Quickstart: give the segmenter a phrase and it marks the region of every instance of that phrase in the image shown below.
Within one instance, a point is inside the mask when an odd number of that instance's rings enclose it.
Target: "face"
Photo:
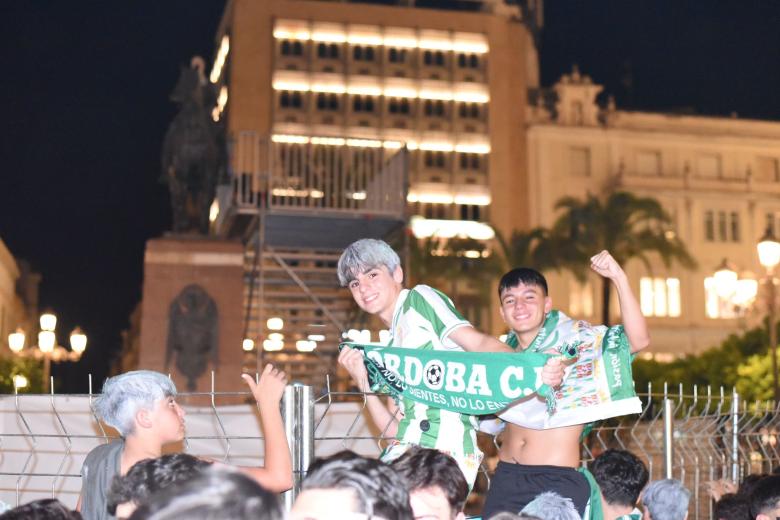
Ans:
[[[456,512],[453,511],[445,494],[439,487],[429,487],[412,491],[410,494],[410,502],[414,515],[414,520],[452,520],[456,518],[463,518],[462,512],[456,516]]]
[[[535,285],[527,285],[522,283],[517,286],[505,289],[501,295],[501,302],[500,313],[506,324],[520,336],[536,334],[543,324],[546,315],[552,308],[552,302],[549,296],[545,296],[542,288]]]
[[[154,424],[163,442],[176,442],[180,440],[184,437],[184,428],[185,424],[184,420],[185,412],[178,404],[173,396],[168,396],[157,401],[150,415],[151,422]]]
[[[117,520],[124,520],[130,517],[137,507],[135,503],[131,501],[132,502],[124,502],[117,505],[116,510],[116,516]]]
[[[308,489],[301,492],[297,497],[290,511],[290,520],[321,520],[357,518],[359,514],[355,512],[357,505],[355,493],[350,489],[334,489]],[[361,516],[366,519],[366,514]]]
[[[774,520],[780,517],[780,501],[778,501],[775,508],[769,510],[765,510],[758,514],[756,517],[757,520]]]
[[[348,285],[354,299],[360,308],[369,314],[376,315],[387,324],[391,321],[396,301],[402,289],[403,274],[401,268],[397,267],[391,274],[385,266],[379,266],[358,274]]]

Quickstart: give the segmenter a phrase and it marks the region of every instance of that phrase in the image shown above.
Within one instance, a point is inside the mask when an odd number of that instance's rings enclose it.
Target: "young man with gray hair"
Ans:
[[[391,338],[388,346],[411,349],[462,350],[474,352],[512,352],[509,348],[496,339],[478,331],[460,315],[446,295],[426,285],[418,285],[411,289],[403,289],[403,274],[399,257],[387,243],[373,239],[361,239],[347,247],[338,261],[337,271],[340,284],[349,288],[356,303],[362,310],[379,318],[389,329]],[[455,459],[471,488],[475,481],[482,457],[476,441],[477,418],[403,399],[397,406],[391,399],[384,403],[377,395],[368,395],[366,405],[372,420],[380,430],[394,439],[379,457],[387,463],[399,457],[411,446],[417,445],[442,451]],[[349,373],[359,390],[369,394],[371,390],[361,351],[344,346],[339,356],[339,362]],[[559,385],[563,376],[563,367],[559,359],[550,359],[542,371],[542,381],[551,386]]]
[[[163,374],[146,370],[138,370],[125,373],[108,379],[95,403],[95,412],[99,419],[118,431],[121,438],[95,448],[87,455],[82,468],[82,489],[77,508],[87,520],[102,520],[114,517],[107,511],[107,494],[113,478],[118,475],[125,475],[133,465],[142,460],[160,457],[164,445],[181,441],[184,437],[184,412],[176,401],[177,392],[174,383]],[[286,382],[285,374],[269,364],[265,368],[258,384],[249,374],[242,375],[258,403],[265,440],[265,467],[244,467],[238,468],[270,491],[281,492],[292,487],[291,457],[284,432],[279,406]]]
[[[665,479],[651,482],[644,491],[641,501],[644,508],[643,520],[685,520],[688,515],[688,507],[691,493],[683,485],[680,481],[672,479]]]

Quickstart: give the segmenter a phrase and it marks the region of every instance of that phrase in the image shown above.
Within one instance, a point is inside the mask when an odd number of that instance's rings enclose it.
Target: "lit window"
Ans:
[[[570,159],[571,175],[579,177],[590,177],[590,149],[583,147],[572,147],[570,150]]]
[[[640,280],[640,303],[642,312],[645,316],[666,317],[679,317],[681,313],[680,294],[680,281],[676,278],[660,278],[642,277]]]
[[[724,296],[718,293],[714,277],[709,277],[704,279],[705,297],[705,312],[707,317],[713,319],[729,319],[738,318],[740,309],[728,295]]]

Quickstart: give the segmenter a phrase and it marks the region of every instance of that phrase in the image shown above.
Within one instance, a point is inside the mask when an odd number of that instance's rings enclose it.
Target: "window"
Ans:
[[[778,163],[778,159],[773,157],[758,157],[757,159],[755,180],[761,182],[776,182],[780,181],[780,166]]]
[[[337,59],[339,56],[339,47],[335,44],[319,43],[317,47],[317,52],[318,58],[329,59]]]
[[[704,237],[707,242],[741,242],[741,237],[740,216],[738,212],[734,211],[729,212],[725,211],[719,211],[707,210],[704,214]]]
[[[303,97],[301,92],[295,91],[281,91],[279,99],[279,103],[280,107],[285,108],[301,108],[303,105]]]
[[[303,56],[303,44],[299,41],[282,40],[280,44],[280,50],[282,55],[291,56]]]
[[[426,50],[423,54],[423,61],[425,65],[444,66],[445,63],[444,54],[442,51],[434,51]]]
[[[460,103],[458,107],[458,114],[460,118],[480,119],[480,105],[476,103]]]
[[[406,57],[407,53],[406,49],[390,48],[388,52],[388,58],[389,62],[394,63],[402,63],[406,62]]]
[[[702,154],[697,157],[696,163],[697,173],[699,177],[716,179],[721,178],[722,174],[721,169],[721,161],[720,156],[712,154]]]
[[[445,153],[443,152],[426,151],[424,155],[424,163],[426,167],[431,168],[445,168],[446,164],[446,160]]]
[[[394,114],[401,114],[408,115],[410,112],[410,104],[408,99],[404,98],[390,98],[388,102],[388,109],[389,113]]]
[[[660,278],[642,277],[640,280],[640,304],[643,315],[650,317],[679,317],[681,314],[680,291],[680,281],[676,278]]]
[[[353,112],[373,112],[375,106],[373,98],[369,96],[353,96]]]
[[[339,107],[339,100],[338,95],[332,94],[318,93],[316,100],[316,106],[318,110],[338,111]]]
[[[569,293],[569,311],[572,316],[586,318],[593,316],[594,308],[594,303],[593,288],[592,284],[588,281],[581,283],[574,281],[570,284]]]
[[[369,46],[353,46],[353,59],[356,61],[374,61],[375,57],[375,51],[373,47]]]
[[[445,114],[445,108],[444,101],[438,100],[426,100],[424,106],[424,112],[426,116],[432,116],[443,117]]]
[[[771,233],[772,235],[776,236],[776,231],[778,230],[777,221],[777,217],[775,212],[770,212],[766,214],[766,221],[765,230]]]
[[[590,152],[589,148],[583,147],[572,147],[570,150],[570,163],[571,173],[573,176],[584,177],[590,177]]]
[[[659,152],[651,151],[642,151],[637,154],[637,174],[644,176],[657,176],[661,175],[661,156]]]
[[[479,67],[479,59],[477,55],[473,54],[468,54],[459,53],[457,59],[458,67],[463,68],[471,68],[475,69]]]
[[[740,309],[734,303],[729,296],[723,296],[717,291],[714,277],[709,277],[704,279],[705,297],[705,312],[707,317],[713,319],[730,319],[738,317],[740,313]]]
[[[479,154],[463,153],[459,153],[459,162],[461,170],[475,170],[479,171],[481,166],[481,157]]]
[[[481,211],[481,207],[477,205],[465,205],[459,205],[459,212],[461,220],[480,221]]]

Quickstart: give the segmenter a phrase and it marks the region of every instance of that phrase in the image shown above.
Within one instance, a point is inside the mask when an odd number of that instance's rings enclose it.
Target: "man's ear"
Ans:
[[[402,268],[399,266],[392,272],[392,277],[395,282],[399,284],[403,284],[403,272]]]
[[[142,408],[138,410],[135,416],[135,420],[136,424],[142,428],[150,428],[153,422],[151,418],[151,411],[147,409]]]
[[[464,512],[460,511],[456,516],[454,520],[465,520],[466,518]]]
[[[552,309],[552,299],[548,296],[546,296],[545,299],[544,310],[545,314],[548,314]]]

